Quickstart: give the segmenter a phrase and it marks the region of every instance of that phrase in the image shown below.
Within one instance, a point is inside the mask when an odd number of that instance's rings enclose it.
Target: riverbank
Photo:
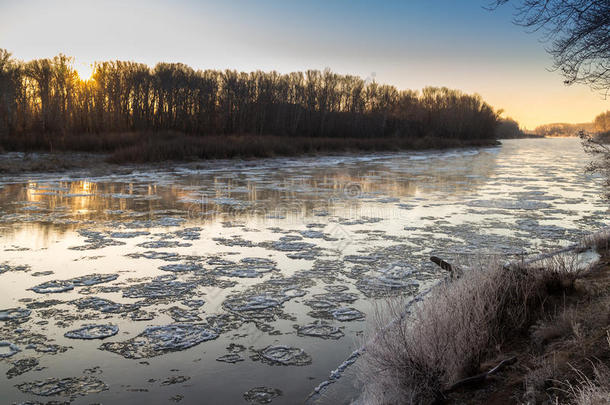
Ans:
[[[0,143],[5,152],[22,152],[4,154],[0,160],[0,173],[9,173],[49,171],[59,171],[71,169],[102,168],[108,166],[134,163],[189,162],[200,160],[225,159],[248,159],[295,156],[311,156],[335,154],[378,152],[409,151],[496,146],[501,143],[492,139],[471,139],[467,140],[435,137],[409,138],[328,138],[261,136],[191,136],[168,132],[152,134],[134,133],[97,135],[84,135],[80,137],[66,137],[57,139],[52,143],[45,143],[44,139],[26,138],[9,142],[5,140]]]
[[[580,268],[578,256],[574,253],[556,256],[527,266],[514,267],[509,270],[495,264],[471,268],[458,279],[451,280],[432,291],[422,303],[416,306],[406,320],[395,324],[366,351],[360,377],[365,385],[364,402],[370,404],[402,403],[507,404],[519,403],[606,404],[610,394],[610,253],[607,236],[594,241],[593,247],[602,256],[592,268]],[[393,305],[378,320],[379,325],[396,315],[399,306]]]

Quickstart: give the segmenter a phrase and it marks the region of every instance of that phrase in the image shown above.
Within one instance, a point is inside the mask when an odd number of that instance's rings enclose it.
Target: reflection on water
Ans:
[[[80,403],[196,401],[203,395],[212,402],[238,403],[268,394],[274,403],[299,403],[355,348],[374,300],[390,295],[411,294],[442,275],[426,258],[431,254],[454,260],[466,254],[531,254],[575,239],[606,224],[607,207],[599,198],[600,180],[583,174],[586,158],[576,139],[506,141],[501,148],[447,152],[434,152],[185,164],[170,170],[135,166],[131,174],[88,177],[76,173],[0,178],[0,340],[10,343],[0,348],[1,389],[9,401],[34,400],[52,392]],[[355,392],[345,383],[331,390],[331,402]]]

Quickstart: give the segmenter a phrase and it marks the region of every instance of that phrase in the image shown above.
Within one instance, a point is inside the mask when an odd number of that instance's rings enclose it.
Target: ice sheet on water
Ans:
[[[24,308],[10,308],[8,309],[0,310],[0,321],[10,321],[23,319],[28,318],[31,314],[31,310]]]
[[[150,327],[146,329],[139,335],[133,338],[123,342],[109,342],[102,345],[99,349],[110,351],[121,355],[126,358],[135,359],[155,357],[163,354],[169,352],[185,350],[206,341],[215,339],[219,336],[218,333],[203,326],[190,324],[170,324],[170,325]]]
[[[79,396],[85,396],[94,393],[99,393],[109,389],[107,385],[96,377],[88,376],[84,377],[76,377],[59,379],[55,378],[51,378],[46,380],[22,383],[15,386],[24,393],[42,396],[52,396],[59,395],[72,398]]]
[[[371,224],[381,222],[384,218],[372,217],[363,216],[356,219],[339,218],[338,223],[345,226]]]
[[[344,322],[349,321],[360,320],[364,319],[365,315],[360,311],[356,309],[352,308],[339,308],[330,311],[331,314],[336,320]]]
[[[197,322],[202,320],[196,311],[191,310],[187,310],[176,306],[174,306],[162,311],[167,314],[176,322],[182,323],[191,322]]]
[[[307,242],[285,241],[277,241],[270,244],[271,248],[275,250],[286,252],[297,252],[309,250],[316,247],[316,245],[312,243]]]
[[[337,303],[332,301],[316,299],[313,299],[305,301],[305,304],[315,310],[319,310],[326,311],[333,309],[337,307]]]
[[[118,326],[112,325],[86,325],[78,329],[66,332],[64,335],[66,338],[75,339],[82,339],[86,340],[99,339],[104,339],[113,336],[117,334],[119,330]]]
[[[53,280],[37,285],[30,289],[40,294],[57,293],[69,291],[74,289],[74,284],[67,280]]]
[[[94,309],[101,312],[108,313],[117,313],[124,312],[135,308],[130,305],[126,306],[112,301],[104,298],[94,297],[86,297],[70,302],[70,303],[76,306],[80,309]]]
[[[262,361],[268,364],[273,365],[296,366],[303,366],[311,364],[312,358],[303,349],[282,345],[271,345],[259,350],[253,357],[253,359]]]
[[[81,286],[90,286],[104,283],[116,280],[118,278],[118,274],[99,274],[96,273],[92,274],[81,276],[66,280],[53,280],[35,286],[30,289],[40,294],[55,293],[65,292]]]
[[[153,259],[167,261],[178,261],[183,259],[178,253],[172,252],[145,251],[147,252],[135,253],[130,253],[125,255],[125,256],[136,259],[140,258]]]
[[[542,202],[536,200],[516,199],[499,199],[487,200],[474,200],[464,203],[468,206],[482,208],[497,208],[509,210],[519,209],[520,210],[539,210],[549,208],[552,206],[548,203]]]
[[[173,235],[178,238],[185,240],[199,240],[200,238],[200,233],[203,229],[199,227],[192,227],[190,228],[186,228],[173,232]]]
[[[109,238],[100,231],[95,231],[86,229],[82,229],[77,231],[80,235],[86,238],[85,240],[86,244],[85,245],[69,247],[68,249],[81,251],[84,250],[90,250],[99,249],[110,246],[118,246],[125,245],[125,242],[116,240]]]
[[[348,255],[344,256],[344,260],[351,263],[362,264],[373,264],[379,261],[380,259],[381,258],[377,255],[373,254],[369,255]]]
[[[235,363],[240,362],[245,360],[243,357],[236,353],[231,353],[229,354],[223,355],[217,358],[216,357],[216,361],[234,364]]]
[[[180,297],[192,291],[197,286],[193,283],[184,282],[173,280],[169,280],[162,278],[158,278],[146,283],[142,283],[129,286],[123,288],[123,297],[132,298],[157,298]]]
[[[230,297],[223,302],[223,307],[228,310],[239,314],[248,318],[259,319],[270,319],[274,318],[276,314],[274,310],[282,305],[282,300],[272,296],[266,295],[250,294],[246,292]]]
[[[255,404],[267,404],[271,403],[273,399],[282,395],[282,391],[278,389],[267,387],[256,387],[247,391],[243,394],[244,398],[248,403]]]
[[[175,272],[173,273],[189,272],[203,270],[203,266],[198,263],[181,263],[179,264],[172,264],[160,266],[159,269],[164,271]]]
[[[217,237],[212,239],[216,242],[221,245],[232,247],[254,247],[255,245],[253,242],[246,240],[239,236],[235,236],[231,238],[229,238]]]
[[[347,291],[349,288],[347,286],[343,285],[327,285],[329,286],[325,286],[324,289],[330,292],[340,292]]]
[[[21,351],[21,349],[15,344],[10,342],[4,341],[0,341],[0,359],[5,358],[7,358],[11,357]]]
[[[159,384],[162,386],[166,386],[184,383],[185,382],[191,379],[190,377],[186,376],[173,376],[165,379]]]
[[[119,276],[116,274],[100,274],[95,273],[74,278],[67,280],[71,282],[76,286],[90,286],[104,283],[116,280]]]
[[[189,247],[193,245],[190,243],[182,243],[178,241],[164,240],[157,241],[149,241],[140,243],[135,246],[147,249],[151,249],[172,248],[183,247]]]
[[[8,272],[16,272],[21,271],[26,272],[30,270],[32,268],[28,265],[11,265],[7,263],[9,262],[4,262],[6,263],[0,264],[0,274],[2,274]]]
[[[254,278],[259,277],[266,273],[276,270],[276,263],[272,260],[264,258],[248,257],[240,260],[240,263],[235,263],[229,262],[216,267],[214,271],[217,274],[221,276],[247,278]]]
[[[336,303],[353,303],[358,299],[358,295],[354,293],[344,292],[339,291],[337,292],[330,292],[322,294],[314,294],[314,298],[318,300],[335,302]]]
[[[338,328],[328,323],[323,321],[318,320],[310,324],[299,326],[294,326],[297,330],[297,334],[300,336],[308,336],[317,337],[325,339],[338,339],[344,336],[344,333]]]
[[[414,268],[403,263],[392,263],[381,268],[374,269],[357,281],[356,287],[368,297],[380,297],[402,293],[406,291],[414,292],[419,287],[419,282],[415,280],[416,276]]]
[[[129,239],[138,237],[143,236],[150,235],[150,232],[146,231],[132,231],[128,232],[120,231],[116,231],[114,232],[110,232],[109,235],[112,238],[125,239]]]
[[[50,299],[52,300],[35,301],[27,303],[26,306],[29,309],[37,309],[46,308],[64,303],[65,301]]]
[[[319,259],[315,260],[311,269],[301,270],[296,273],[297,277],[310,278],[318,278],[330,283],[334,282],[339,274],[345,267],[345,263],[340,260],[324,260]]]
[[[15,361],[11,363],[12,367],[6,372],[7,378],[10,379],[23,374],[32,370],[39,365],[39,360],[32,357],[24,358]]]
[[[204,305],[206,301],[202,300],[190,299],[192,300],[186,300],[182,301],[182,304],[188,307],[193,308],[198,308]]]

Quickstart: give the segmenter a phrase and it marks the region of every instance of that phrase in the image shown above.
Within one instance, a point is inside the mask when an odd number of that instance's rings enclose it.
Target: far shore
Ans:
[[[278,157],[319,156],[389,152],[435,150],[500,146],[500,141],[493,139],[462,139],[433,137],[347,138],[284,137],[262,135],[197,136],[178,134],[169,132],[152,134],[132,133],[60,137],[46,142],[40,142],[38,138],[24,138],[18,143],[0,142],[0,173],[7,174],[29,172],[55,172],[76,169],[89,169],[102,172],[117,170],[125,165],[140,164],[147,164],[167,165],[190,162],[235,159],[245,160]]]

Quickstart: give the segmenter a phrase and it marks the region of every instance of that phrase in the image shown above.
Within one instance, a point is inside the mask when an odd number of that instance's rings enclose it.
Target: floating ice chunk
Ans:
[[[152,298],[179,297],[193,290],[196,286],[196,284],[170,280],[157,279],[147,283],[143,283],[130,286],[123,289],[123,297],[132,298]]]
[[[141,236],[150,235],[150,232],[146,231],[133,231],[131,232],[112,232],[108,235],[112,238],[121,238],[119,239],[135,238]]]
[[[271,244],[272,248],[279,251],[290,252],[295,252],[307,250],[311,249],[316,247],[316,245],[312,243],[304,242],[292,242],[276,241]]]
[[[330,286],[325,286],[324,289],[330,292],[341,292],[345,291],[349,289],[347,286],[341,285],[328,285]]]
[[[237,246],[240,247],[253,247],[255,246],[253,242],[244,239],[240,237],[226,238],[218,237],[212,239],[219,244],[226,246],[233,247]]]
[[[23,308],[9,308],[11,309],[0,310],[0,321],[6,321],[17,320],[27,318],[31,315],[31,310]]]
[[[322,321],[315,321],[314,323],[306,325],[296,327],[298,336],[310,336],[317,337],[325,339],[338,339],[344,336],[344,333],[340,329]]]
[[[172,325],[150,327],[146,329],[139,335],[129,340],[122,342],[109,342],[102,345],[99,349],[110,351],[121,355],[126,358],[134,359],[154,357],[168,352],[184,350],[199,344],[205,341],[216,339],[219,335],[217,333],[199,325],[185,324],[170,324]]]
[[[7,272],[11,272],[22,271],[26,272],[30,270],[31,269],[29,265],[10,265],[7,263],[3,263],[5,264],[0,264],[0,274]]]
[[[53,293],[57,293],[69,291],[74,289],[74,284],[67,280],[53,280],[38,285],[31,288],[34,292],[41,294]]]
[[[202,229],[203,228],[197,227],[193,227],[191,228],[187,228],[174,232],[173,234],[177,237],[184,240],[199,240],[200,238],[200,233]]]
[[[337,303],[331,301],[325,300],[316,299],[312,299],[305,302],[305,304],[311,307],[312,309],[317,310],[328,310],[337,307]]]
[[[261,360],[269,364],[274,365],[299,366],[304,366],[311,363],[311,357],[301,349],[293,347],[281,345],[277,345],[275,346],[268,346],[262,350],[258,351],[258,355]]]
[[[69,331],[64,334],[65,337],[73,339],[83,339],[87,340],[98,339],[102,339],[116,335],[120,329],[114,325],[87,325],[83,327],[75,330]]]
[[[306,231],[301,231],[299,232],[303,237],[308,238],[317,238],[321,239],[325,238],[326,235],[323,232],[310,230],[304,230]]]
[[[243,395],[245,400],[252,404],[266,404],[271,403],[273,399],[282,395],[282,391],[278,389],[266,387],[256,387],[246,391]]]
[[[180,384],[190,380],[190,377],[186,376],[173,376],[167,378],[160,383],[161,386],[167,386],[171,385]]]
[[[38,285],[31,288],[34,291],[41,294],[50,293],[58,293],[72,290],[76,286],[90,286],[104,283],[115,280],[119,277],[115,274],[90,274],[67,280],[53,280]]]
[[[216,361],[234,364],[235,363],[240,362],[245,360],[243,357],[236,353],[230,353],[216,358]]]
[[[172,264],[160,266],[159,269],[164,271],[168,271],[176,273],[194,271],[202,270],[203,268],[202,264],[196,263],[186,263],[182,264]]]
[[[71,302],[71,304],[76,305],[79,309],[94,309],[102,312],[109,313],[117,313],[125,311],[126,308],[121,304],[116,303],[107,299],[96,297],[85,297]]]
[[[19,347],[12,343],[5,341],[0,341],[0,358],[7,358],[12,356],[21,351]]]
[[[279,300],[263,295],[257,295],[255,296],[241,296],[227,299],[223,304],[227,309],[238,312],[258,311],[277,307],[282,304]]]
[[[192,299],[194,300],[186,300],[182,301],[182,304],[188,307],[193,308],[198,308],[204,305],[206,301],[202,300],[198,300]]]
[[[188,247],[193,245],[189,243],[181,243],[177,241],[172,241],[162,240],[160,241],[149,241],[138,244],[136,246],[148,249],[169,248],[184,247]]]
[[[28,394],[32,394],[42,396],[51,396],[60,395],[72,398],[79,396],[85,396],[89,394],[102,392],[108,390],[108,386],[100,380],[94,377],[88,376],[86,377],[79,377],[59,379],[53,378],[41,381],[37,381],[19,384],[16,387],[21,391]]]
[[[358,299],[358,295],[354,293],[344,292],[330,292],[323,294],[317,294],[313,297],[320,300],[330,301],[338,303],[344,302],[351,303]]]
[[[335,319],[343,322],[348,321],[361,320],[365,318],[364,313],[353,308],[338,308],[330,312]]]
[[[148,251],[141,253],[134,253],[126,254],[127,257],[136,258],[156,259],[160,260],[169,261],[176,261],[181,260],[181,256],[177,253],[173,252],[165,252]]]
[[[183,323],[186,322],[196,322],[202,320],[196,312],[190,311],[175,306],[163,311],[168,314],[174,321]]]
[[[72,282],[76,286],[88,286],[100,284],[116,280],[119,276],[116,274],[99,274],[95,273],[95,274],[86,275],[74,278],[66,281]]]
[[[33,369],[39,365],[38,359],[34,358],[24,358],[14,361],[12,364],[12,368],[9,369],[6,374],[8,379],[21,375]]]
[[[343,257],[345,261],[358,264],[372,264],[378,261],[379,261],[380,258],[376,255],[363,256],[361,255],[347,255]]]

